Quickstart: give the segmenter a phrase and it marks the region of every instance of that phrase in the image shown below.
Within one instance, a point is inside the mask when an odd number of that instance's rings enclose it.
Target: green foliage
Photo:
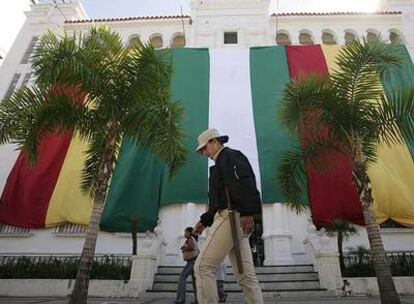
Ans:
[[[353,248],[343,256],[344,264],[344,268],[342,268],[342,277],[375,277],[375,271],[373,262],[370,251],[362,246],[358,246],[357,248]],[[414,276],[414,252],[388,252],[387,255],[391,270],[393,276]]]
[[[80,257],[31,257],[21,256],[19,257],[3,257],[0,266],[0,279],[75,279]],[[105,256],[103,257],[96,257],[92,264],[90,279],[111,280],[129,280],[131,270],[132,262],[130,258],[122,257]]]
[[[385,144],[408,143],[414,141],[414,86],[403,91],[391,93],[382,90],[381,81],[387,81],[391,72],[401,67],[400,49],[395,46],[378,41],[369,43],[364,40],[351,43],[341,50],[337,59],[338,68],[329,76],[312,75],[308,77],[290,81],[286,86],[282,103],[278,111],[282,123],[293,133],[300,137],[302,146],[294,148],[283,155],[281,164],[278,170],[279,182],[286,200],[297,210],[305,205],[300,201],[306,185],[305,170],[311,167],[322,173],[340,169],[333,163],[328,161],[333,154],[341,154],[354,160],[359,159],[367,165],[377,162],[378,146]]]
[[[345,240],[357,233],[357,230],[353,224],[349,222],[339,219],[335,219],[331,224],[330,226],[326,227],[326,232],[327,230],[328,235],[341,234],[343,239]]]
[[[127,47],[123,45],[120,35],[104,27],[95,27],[85,34],[78,33],[58,35],[50,31],[43,36],[33,58],[33,67],[36,80],[33,86],[21,89],[0,104],[0,145],[9,142],[17,143],[20,149],[27,151],[31,162],[36,163],[39,144],[46,134],[72,129],[80,138],[89,141],[83,173],[82,188],[94,195],[98,187],[97,175],[99,166],[103,161],[103,152],[109,139],[114,139],[116,143],[112,155],[118,155],[121,138],[131,138],[137,143],[147,148],[169,167],[171,174],[175,174],[185,160],[184,136],[181,124],[183,116],[183,108],[179,102],[171,101],[170,86],[172,67],[168,54],[157,54],[151,45],[145,45],[139,42]],[[117,158],[113,157],[113,167]]]

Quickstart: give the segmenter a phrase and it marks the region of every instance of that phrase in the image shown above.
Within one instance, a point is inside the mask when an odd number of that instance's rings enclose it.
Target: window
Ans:
[[[403,44],[402,40],[399,34],[398,34],[394,32],[390,32],[389,39],[392,45],[393,44]]]
[[[31,56],[35,48],[38,41],[38,37],[36,36],[34,36],[31,40],[27,49],[21,61],[21,64],[25,64],[29,62]]]
[[[328,45],[335,45],[336,43],[335,39],[333,35],[333,34],[326,32],[325,31],[322,35],[322,43]]]
[[[22,88],[27,86],[29,82],[32,75],[32,72],[26,74],[25,75],[22,82],[21,86]]]
[[[379,37],[378,39],[378,35],[372,32],[368,32],[366,38],[368,42],[373,42],[378,41]]]
[[[350,32],[346,32],[344,37],[345,39],[345,44],[349,44],[353,42],[356,38],[354,34]]]
[[[12,95],[19,81],[21,74],[19,73],[15,73],[10,84],[6,94],[5,95],[6,98]]]
[[[136,35],[132,36],[128,41],[128,47],[130,47],[134,45],[135,43],[139,43],[140,41],[140,37]]]
[[[151,45],[156,49],[159,49],[163,47],[163,40],[161,36],[157,35],[155,36],[153,36],[150,40]]]
[[[238,42],[238,33],[236,32],[225,32],[224,35],[224,44],[237,44]]]
[[[171,45],[172,48],[181,48],[185,47],[186,42],[185,41],[185,37],[182,35],[178,35],[173,38]]]
[[[300,33],[299,38],[299,43],[302,45],[312,45],[313,43],[313,41],[310,34],[306,33]]]
[[[284,33],[278,33],[276,37],[276,41],[277,45],[291,45],[291,42],[289,38],[288,34]]]

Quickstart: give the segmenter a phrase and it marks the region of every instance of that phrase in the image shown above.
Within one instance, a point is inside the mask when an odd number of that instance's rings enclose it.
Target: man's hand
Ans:
[[[255,225],[253,216],[241,216],[240,219],[240,224],[241,228],[244,233],[249,234],[254,231],[254,229]]]
[[[193,234],[196,235],[201,235],[205,228],[203,224],[200,222],[198,222],[195,226],[193,230]]]

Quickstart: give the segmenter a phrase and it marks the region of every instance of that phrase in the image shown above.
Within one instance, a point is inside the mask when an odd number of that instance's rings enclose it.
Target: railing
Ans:
[[[0,235],[6,236],[21,235],[29,236],[31,232],[30,228],[25,228],[13,226],[6,225],[4,224],[0,224]]]
[[[76,276],[76,272],[79,264],[80,256],[0,256],[0,279],[74,279]],[[114,256],[96,256],[94,259],[90,276],[91,279],[108,280],[129,280],[132,264],[132,258],[128,256]]]
[[[375,272],[372,260],[371,253],[367,252],[349,252],[344,254],[343,262],[342,277],[375,277]],[[393,277],[394,276],[414,276],[414,251],[397,251],[393,252],[387,252],[388,261],[389,261]]]
[[[86,234],[87,228],[87,226],[75,224],[73,224],[67,223],[69,224],[60,225],[55,227],[55,234],[65,234],[63,235],[71,234],[75,234],[82,235]]]

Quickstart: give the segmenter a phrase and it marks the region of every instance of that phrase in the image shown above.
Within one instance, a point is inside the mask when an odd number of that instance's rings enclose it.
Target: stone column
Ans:
[[[311,224],[308,230],[308,235],[304,242],[306,250],[314,262],[315,269],[318,273],[321,287],[334,292],[339,295],[341,290],[342,282],[342,278],[339,260],[339,254],[337,249],[336,238],[334,237],[328,237],[324,228],[319,231]]]
[[[263,205],[263,236],[265,251],[265,256],[264,265],[273,265],[294,264],[294,262],[291,250],[291,234],[288,227],[288,212],[290,212],[287,207],[280,203],[273,204],[267,204]]]
[[[147,232],[145,235],[138,238],[138,251],[136,256],[132,256],[132,263],[130,279],[128,283],[128,289],[127,293],[129,297],[137,297],[146,290],[152,287],[154,279],[160,260],[160,252],[162,252],[165,243],[162,239],[162,229],[158,226],[154,229],[156,233]]]

